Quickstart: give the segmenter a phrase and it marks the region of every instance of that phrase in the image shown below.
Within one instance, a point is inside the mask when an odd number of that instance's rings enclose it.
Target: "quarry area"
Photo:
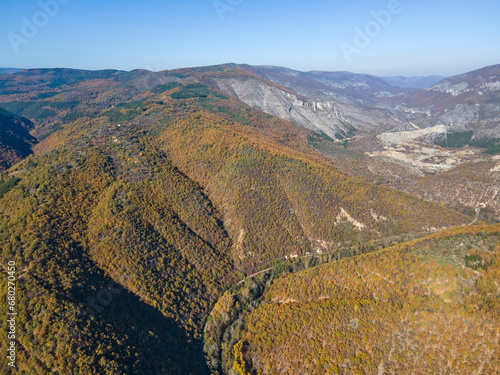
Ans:
[[[445,171],[464,163],[483,158],[488,160],[490,156],[483,154],[482,149],[474,147],[466,146],[462,148],[443,148],[431,143],[435,135],[446,133],[446,126],[442,125],[439,125],[429,128],[398,132],[387,132],[379,134],[376,138],[379,143],[377,149],[367,152],[368,156],[390,158],[417,168],[427,174],[433,174]]]

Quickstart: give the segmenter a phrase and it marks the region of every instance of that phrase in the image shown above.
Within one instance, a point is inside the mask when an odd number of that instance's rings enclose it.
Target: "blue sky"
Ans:
[[[114,68],[128,70],[138,68],[158,70],[232,62],[260,65],[278,65],[300,70],[341,70],[379,75],[454,75],[500,62],[500,2],[496,0],[457,1],[403,0],[304,1],[288,0],[198,0],[172,1],[146,0],[0,0],[2,11],[0,15],[0,67],[44,68],[61,67],[92,69]]]

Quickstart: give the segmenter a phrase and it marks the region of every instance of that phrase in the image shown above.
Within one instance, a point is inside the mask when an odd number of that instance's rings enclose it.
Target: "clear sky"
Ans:
[[[64,67],[90,69],[113,68],[127,70],[141,68],[155,71],[182,67],[211,65],[230,62],[260,65],[278,65],[300,70],[341,70],[379,75],[452,75],[500,63],[500,1],[496,0],[370,0],[308,0],[186,0],[182,1],[154,0],[0,0],[0,67],[43,68]]]

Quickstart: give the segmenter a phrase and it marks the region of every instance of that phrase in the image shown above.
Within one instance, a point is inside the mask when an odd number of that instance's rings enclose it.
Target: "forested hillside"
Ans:
[[[473,162],[465,163],[450,170],[436,175],[427,176],[417,180],[412,183],[400,184],[395,184],[394,187],[405,191],[413,195],[438,202],[445,202],[451,205],[462,204],[471,207],[475,207],[480,210],[485,220],[500,221],[500,201],[499,197],[500,189],[500,156],[495,156],[490,159],[483,159]]]
[[[375,373],[398,374],[415,373],[492,374],[500,372],[500,333],[500,225],[458,228],[376,252],[309,269],[277,279],[265,294],[261,306],[250,313],[240,340],[232,349],[234,361],[232,373],[239,374],[261,373],[266,374],[356,374]]]
[[[34,126],[30,121],[24,118],[16,116],[13,114],[0,108],[0,171],[3,171],[32,153],[32,148],[36,143],[36,139],[28,132]]]
[[[201,374],[209,372],[202,349],[202,335],[207,316],[223,293],[247,275],[294,252],[303,255],[316,252],[335,253],[337,258],[369,252],[406,235],[466,224],[472,220],[459,212],[346,175],[312,145],[319,136],[303,128],[257,111],[201,82],[204,74],[211,76],[223,73],[208,68],[151,75],[145,72],[43,70],[18,73],[0,81],[0,105],[31,119],[40,142],[33,154],[2,174],[0,213],[2,259],[16,262],[18,282],[17,286],[19,367],[25,374],[125,374]],[[2,330],[1,350],[7,349],[6,330]],[[5,294],[0,305],[4,316],[7,308]]]
[[[204,365],[196,343],[204,315],[218,294],[236,279],[228,258],[229,239],[217,221],[218,214],[203,195],[199,188],[160,159],[161,170],[133,184],[127,181],[127,175],[120,174],[111,158],[94,147],[32,158],[19,165],[21,181],[5,195],[0,204],[3,258],[15,261],[18,269],[18,287],[20,366],[27,373],[95,374],[113,371],[117,373],[202,373]],[[190,202],[179,204],[183,194],[189,194]]]

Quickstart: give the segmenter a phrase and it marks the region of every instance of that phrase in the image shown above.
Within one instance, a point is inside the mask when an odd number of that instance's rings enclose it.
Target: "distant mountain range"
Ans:
[[[416,89],[424,89],[433,85],[446,78],[447,77],[434,75],[426,77],[420,76],[409,77],[401,76],[381,77],[393,85],[401,88]],[[267,70],[271,71],[274,69],[281,69],[283,72],[293,74],[299,74],[315,76],[324,74],[344,75],[358,76],[356,74],[345,72],[335,73],[337,72],[326,72],[312,71],[308,73],[295,71],[284,67],[281,68],[269,66],[262,66],[260,67],[253,67],[257,70],[263,71]],[[7,74],[11,74],[23,71],[26,69],[12,68],[0,68],[0,75]],[[377,77],[365,75],[367,77]]]
[[[411,90],[397,86],[382,78],[364,74],[358,74],[347,72],[324,72],[320,71],[302,72],[280,67],[262,66],[234,65],[237,67],[255,74],[266,80],[279,84],[301,95],[311,98],[326,100],[336,100],[351,104],[375,104],[376,98],[381,97],[402,95],[410,92]]]
[[[249,67],[243,69],[239,67],[240,76],[221,76],[206,78],[205,82],[215,86],[227,94],[267,113],[299,124],[309,129],[334,139],[348,139],[358,131],[373,131],[377,129],[388,129],[400,126],[399,120],[388,110],[365,106],[362,98],[369,98],[373,94],[374,88],[349,78],[360,78],[356,76],[350,76],[339,82],[337,88],[332,88],[325,83],[309,77],[298,78],[294,75],[279,73],[282,69],[272,70],[273,82],[266,79],[270,77],[269,69],[261,76],[254,73],[256,69]],[[390,88],[401,94],[405,91],[390,85]],[[384,91],[389,85],[384,80],[377,81],[384,86]]]
[[[233,354],[221,349],[219,356],[225,374],[232,373],[230,368],[245,369],[240,374],[347,374],[498,374],[500,370],[500,347],[496,345],[483,345],[484,342],[497,342],[500,314],[500,300],[494,274],[500,270],[498,259],[500,248],[498,225],[455,228],[438,234],[373,253],[341,260],[280,276],[268,275],[270,287],[264,289],[264,277],[254,277],[252,293],[259,295],[257,309],[252,305],[254,298],[248,296],[249,283],[225,293],[212,312],[209,326],[214,333],[216,327],[223,331],[224,342],[234,343]],[[229,315],[224,308],[238,303]],[[244,329],[237,329],[239,320],[245,322]]]
[[[387,81],[399,87],[413,89],[425,89],[447,78],[443,76],[431,75],[426,77],[418,76],[410,77],[398,76],[382,77]]]
[[[127,72],[116,70],[90,71],[66,69],[36,69],[0,76],[0,95],[7,96],[2,107],[20,116],[41,121],[33,131],[36,137],[45,136],[55,129],[50,114],[66,113],[68,121],[75,113],[76,102],[99,96],[101,100],[92,104],[97,111],[108,105],[118,103],[159,85],[175,82],[179,84],[198,82],[208,85],[254,108],[300,125],[320,135],[339,142],[353,141],[355,137],[391,132],[415,132],[401,136],[445,147],[462,147],[467,145],[485,148],[493,154],[500,145],[499,65],[484,68],[458,76],[446,78],[425,89],[416,89],[402,86],[415,86],[433,83],[443,77],[394,77],[384,78],[346,72],[302,72],[282,67],[226,64],[222,65],[157,72],[138,70]],[[370,142],[358,142],[357,147],[363,152],[379,151],[386,146],[377,139],[364,138]],[[118,88],[103,99],[102,90],[112,90]],[[63,100],[65,104],[58,104],[54,108],[53,99]],[[80,85],[79,90],[70,89],[76,82]],[[66,93],[54,91],[66,87]],[[395,139],[392,135],[382,139]]]

